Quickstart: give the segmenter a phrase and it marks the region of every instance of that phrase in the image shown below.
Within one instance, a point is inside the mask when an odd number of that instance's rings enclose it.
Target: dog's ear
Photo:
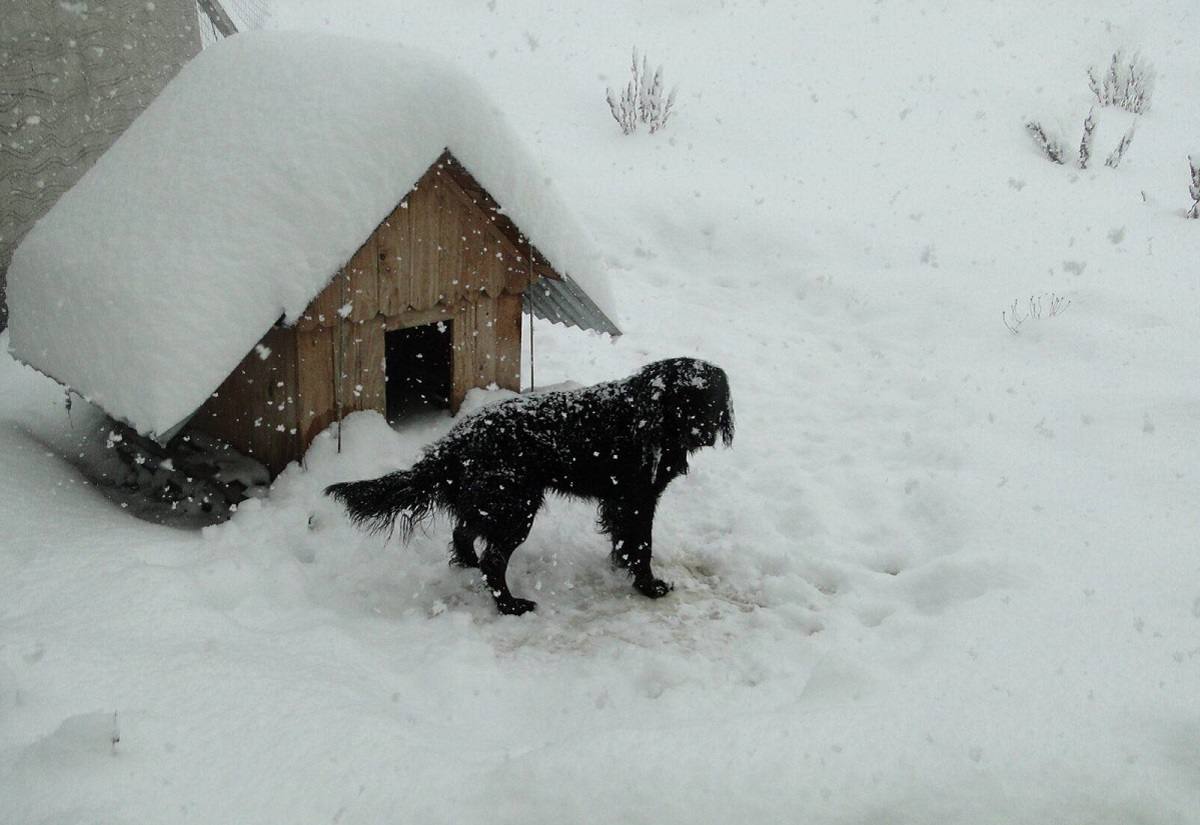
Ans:
[[[730,447],[733,442],[735,423],[734,413],[731,396],[727,392],[724,406],[719,417],[719,431],[723,443],[726,447]]]
[[[708,389],[707,402],[711,409],[716,408],[716,429],[724,445],[728,447],[732,445],[735,428],[735,418],[733,404],[727,374],[720,368],[710,364],[706,364],[706,382]]]

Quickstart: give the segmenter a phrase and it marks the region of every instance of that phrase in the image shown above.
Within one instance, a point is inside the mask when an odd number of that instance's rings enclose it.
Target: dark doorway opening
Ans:
[[[385,333],[387,418],[390,422],[402,419],[416,413],[441,409],[449,409],[453,360],[451,321],[442,321],[437,323],[389,331]]]

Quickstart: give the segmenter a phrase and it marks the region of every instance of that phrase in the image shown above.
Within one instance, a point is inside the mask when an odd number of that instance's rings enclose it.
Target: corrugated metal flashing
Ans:
[[[606,333],[615,337],[621,335],[621,331],[568,275],[563,274],[560,281],[541,276],[526,292],[525,312],[532,311],[536,317],[555,323]]]

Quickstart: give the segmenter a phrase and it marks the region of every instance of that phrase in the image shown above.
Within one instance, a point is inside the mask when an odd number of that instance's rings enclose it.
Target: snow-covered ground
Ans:
[[[1200,21],[1191,2],[986,3],[583,3],[449,2],[415,13],[382,1],[278,0],[271,25],[380,37],[439,50],[477,75],[551,172],[556,186],[608,253],[624,336],[617,341],[538,324],[537,384],[618,378],[663,355],[703,356],[729,371],[739,420],[734,449],[706,451],[664,497],[656,527],[658,569],[677,591],[652,603],[610,569],[588,505],[553,501],[509,569],[513,592],[539,600],[536,614],[500,618],[470,573],[446,566],[444,522],[402,547],[353,531],[320,488],[403,465],[452,423],[439,417],[394,434],[372,414],[348,420],[341,455],[327,438],[229,523],[194,533],[139,522],[88,485],[74,462],[91,414],[77,403],[68,421],[58,386],[4,357],[0,381],[0,821],[17,823],[548,822],[1200,823],[1200,311],[1200,222],[1187,221],[1187,153],[1200,154]],[[1159,71],[1152,105],[1119,169],[1051,165],[1022,130],[1028,117],[1059,127],[1073,148],[1089,106],[1085,70],[1120,47],[1139,48]],[[663,134],[623,137],[608,115],[603,86],[623,84],[633,43],[680,85],[677,115]],[[1005,329],[1001,311],[1050,292],[1071,300],[1066,312]],[[1124,132],[1126,113],[1097,108],[1101,157]]]

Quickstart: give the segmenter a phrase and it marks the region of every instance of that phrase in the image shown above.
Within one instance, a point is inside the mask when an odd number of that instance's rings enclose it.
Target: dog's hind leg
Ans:
[[[487,547],[480,559],[479,564],[487,585],[500,612],[507,615],[521,615],[536,608],[535,602],[513,596],[506,583],[506,571],[510,557],[520,543],[509,536],[499,541],[488,540]]]
[[[537,489],[528,490],[515,487],[507,476],[490,477],[480,476],[472,478],[469,489],[464,492],[456,503],[454,512],[463,528],[461,535],[481,535],[487,544],[479,559],[478,565],[500,612],[504,614],[519,615],[535,609],[535,602],[512,596],[506,581],[506,572],[510,556],[528,536],[536,514],[542,503],[542,491]],[[461,533],[456,529],[456,539]]]
[[[611,557],[615,566],[626,569],[632,575],[635,590],[650,598],[660,598],[672,590],[674,586],[654,576],[651,565],[652,551],[652,527],[657,501],[656,497],[648,496],[641,500],[603,500],[600,506],[600,527],[611,536],[613,546]]]
[[[453,531],[453,539],[451,547],[451,564],[463,568],[477,568],[481,565],[474,547],[474,542],[478,534],[464,522],[460,520]]]

